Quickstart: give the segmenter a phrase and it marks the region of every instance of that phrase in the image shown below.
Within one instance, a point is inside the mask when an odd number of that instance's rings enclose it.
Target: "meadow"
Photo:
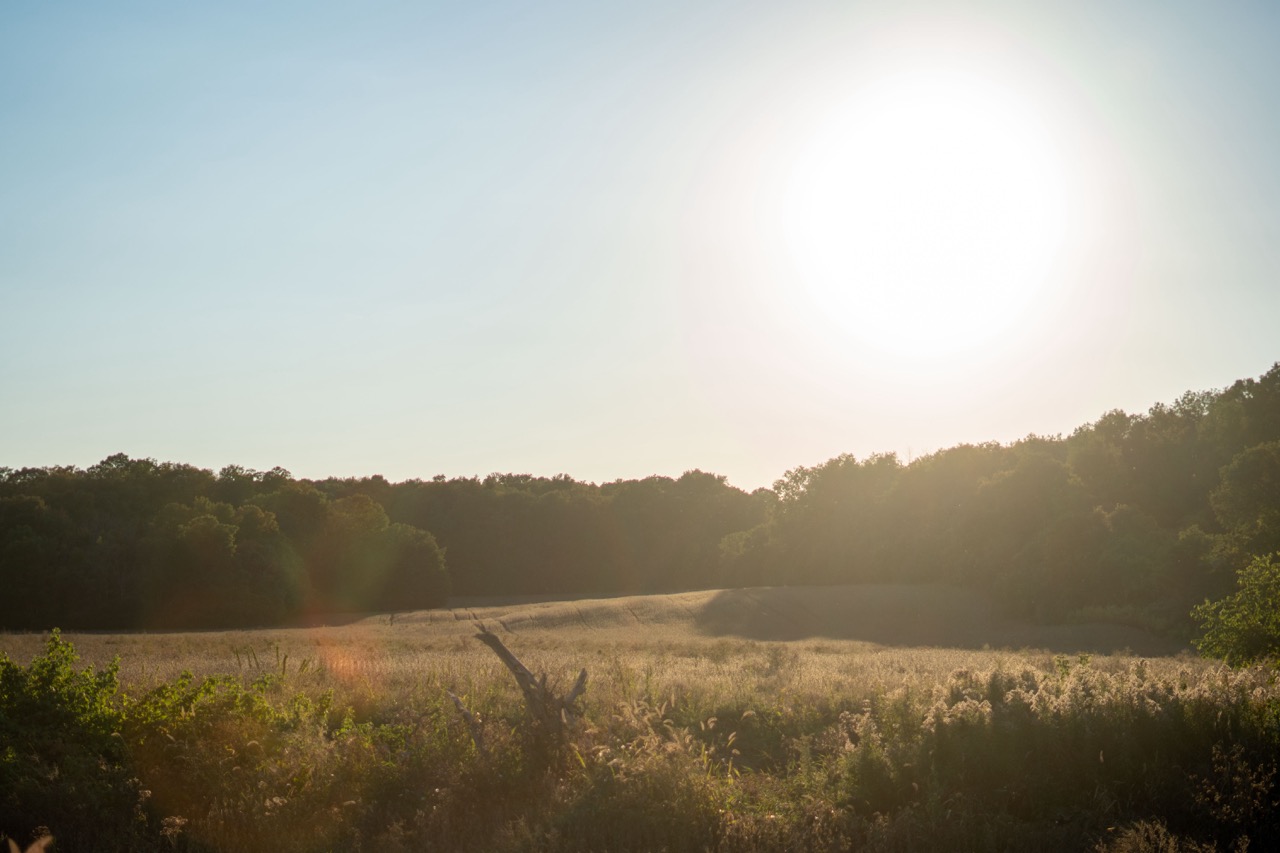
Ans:
[[[947,586],[764,588],[581,600],[456,600],[450,609],[353,617],[345,623],[285,629],[167,633],[0,634],[6,702],[0,826],[24,845],[48,828],[62,849],[325,850],[1212,850],[1264,849],[1279,840],[1274,779],[1280,743],[1280,691],[1270,668],[1230,670],[1139,630],[1111,625],[1036,626],[1004,618],[981,595]],[[588,687],[561,728],[537,724],[503,663],[474,636],[482,625],[562,695],[584,667]]]

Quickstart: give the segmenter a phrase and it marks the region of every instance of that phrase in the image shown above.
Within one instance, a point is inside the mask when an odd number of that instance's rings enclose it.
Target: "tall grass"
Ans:
[[[454,636],[438,646],[353,641],[325,650],[277,646],[280,637],[258,637],[250,655],[241,638],[194,634],[180,639],[209,658],[200,675],[159,674],[166,662],[77,670],[73,647],[56,634],[27,665],[0,658],[1,830],[26,845],[46,826],[66,850],[473,850],[496,851],[1043,850],[1274,850],[1280,839],[1275,775],[1280,748],[1280,688],[1271,669],[1226,670],[1198,660],[884,649],[833,641],[793,643],[648,638],[587,646],[581,636],[546,633],[507,641],[530,667],[566,689],[579,665],[591,672],[583,712],[562,750],[532,744],[519,691],[497,659],[477,643]],[[478,720],[484,751],[445,693],[456,692]]]

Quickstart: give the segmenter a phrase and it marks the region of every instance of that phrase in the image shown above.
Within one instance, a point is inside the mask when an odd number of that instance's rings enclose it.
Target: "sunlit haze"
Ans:
[[[1280,99],[1280,13],[1267,4],[1040,2],[513,4],[321,3],[8,3],[0,21],[0,466],[90,465],[115,452],[211,467],[287,468],[299,477],[383,475],[392,480],[514,472],[602,481],[704,469],[748,490],[841,453],[897,452],[904,460],[957,444],[1068,432],[1114,408],[1132,411],[1264,372],[1280,358]]]
[[[784,211],[786,235],[802,288],[822,316],[835,319],[834,330],[853,346],[928,370],[939,358],[1005,340],[1046,286],[1063,245],[1069,203],[1066,184],[1069,169],[1088,166],[1064,162],[1047,128],[1036,126],[1032,102],[1021,103],[995,79],[925,64],[874,82],[835,109],[798,158]]]

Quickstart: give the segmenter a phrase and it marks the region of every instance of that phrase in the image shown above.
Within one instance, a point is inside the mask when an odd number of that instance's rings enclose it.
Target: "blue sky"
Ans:
[[[1266,3],[899,3],[230,3],[6,4],[0,23],[0,466],[91,464],[116,451],[202,465],[283,466],[304,477],[382,474],[392,479],[514,471],[602,481],[703,468],[749,489],[842,452],[917,455],[959,443],[1067,432],[1115,407],[1131,411],[1263,372],[1279,359],[1280,249],[1280,14]],[[933,351],[908,360],[868,347],[857,330],[911,320],[872,311],[853,281],[843,309],[815,305],[786,247],[779,217],[799,152],[829,112],[879,69],[928,62],[952,50],[984,61],[995,86],[1014,85],[1057,139],[1069,184],[1080,189],[1079,226],[1015,326],[992,336],[980,357]],[[956,319],[983,335],[981,315]]]

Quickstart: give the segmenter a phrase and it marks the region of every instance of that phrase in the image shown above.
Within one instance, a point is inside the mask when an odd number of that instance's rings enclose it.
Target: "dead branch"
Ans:
[[[572,689],[563,697],[556,696],[547,686],[547,678],[545,674],[540,678],[536,677],[505,645],[497,636],[481,625],[476,637],[493,651],[513,675],[521,689],[532,721],[546,733],[553,734],[558,738],[564,736],[566,727],[576,719],[577,715],[575,704],[585,691],[587,680],[587,670],[582,669]]]
[[[451,691],[446,691],[455,706],[467,725],[478,754],[483,758],[488,758],[488,753],[484,743],[483,732],[478,716],[465,707],[461,699]]]

